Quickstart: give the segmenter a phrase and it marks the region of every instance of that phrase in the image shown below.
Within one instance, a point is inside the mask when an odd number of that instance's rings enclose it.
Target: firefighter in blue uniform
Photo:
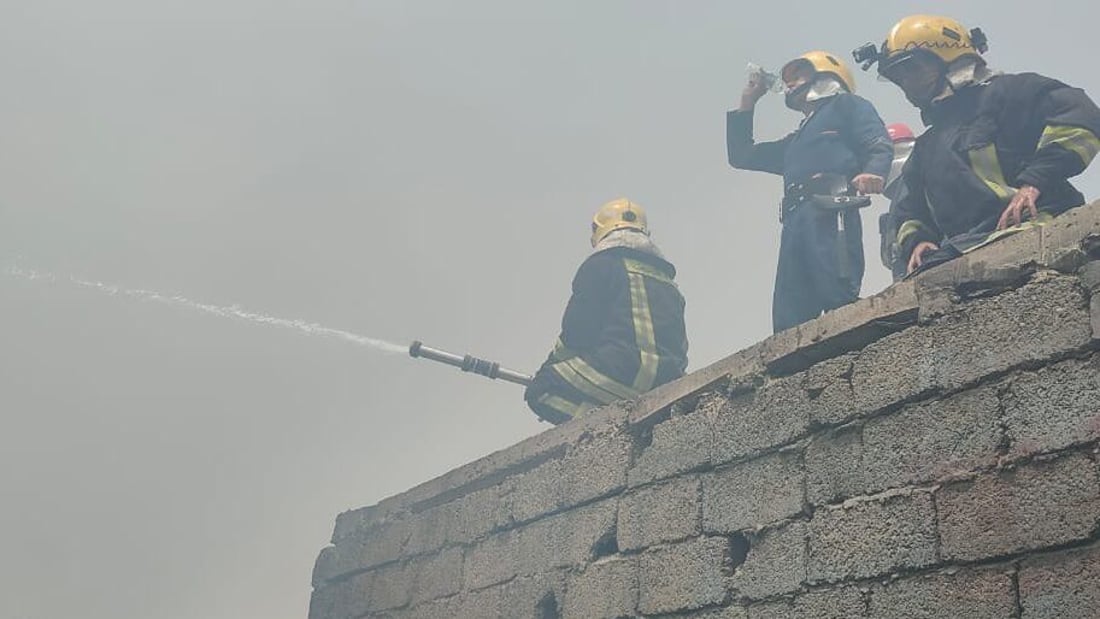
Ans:
[[[881,194],[894,152],[882,120],[869,102],[854,94],[855,86],[851,72],[835,55],[815,50],[785,64],[780,75],[786,86],[786,106],[805,115],[798,129],[777,142],[753,143],[753,121],[755,104],[767,91],[767,85],[752,77],[743,93],[740,108],[727,113],[727,141],[729,162],[734,168],[772,173],[783,176],[784,188],[781,238],[772,309],[773,330],[777,332],[818,317],[821,313],[857,300],[864,271],[861,219],[856,209],[843,214],[843,239],[837,235],[837,215],[816,207],[809,197],[818,178],[841,177],[842,184],[861,194]]]
[[[687,363],[687,342],[684,319],[685,302],[674,281],[675,270],[650,238],[644,209],[625,198],[604,204],[593,217],[591,241],[594,251],[578,269],[572,284],[572,293],[563,317],[561,333],[547,361],[539,369],[525,393],[525,401],[540,418],[555,424],[563,423],[595,407],[623,399],[632,399],[656,386],[683,376]]]
[[[1100,149],[1100,108],[1081,90],[1036,73],[1000,74],[990,70],[981,55],[986,51],[986,38],[980,29],[969,30],[951,18],[918,14],[902,19],[891,29],[880,48],[868,43],[853,53],[866,69],[877,62],[879,74],[899,86],[912,104],[920,109],[926,127],[902,173],[907,194],[895,207],[900,220],[897,242],[909,273],[952,258],[1019,229],[1044,223],[1051,217],[1084,203],[1084,196],[1066,180],[1084,171]]]

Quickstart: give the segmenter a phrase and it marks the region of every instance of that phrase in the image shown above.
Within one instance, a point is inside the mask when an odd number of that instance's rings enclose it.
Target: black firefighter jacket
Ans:
[[[687,341],[684,318],[685,301],[674,282],[675,269],[671,263],[650,253],[626,247],[614,247],[591,254],[580,267],[572,283],[572,294],[563,317],[561,333],[552,353],[536,375],[526,399],[531,403],[540,398],[545,404],[548,395],[554,396],[555,408],[572,418],[588,405],[606,404],[619,399],[629,399],[683,375],[687,364]],[[561,410],[566,407],[580,405],[581,410]]]
[[[1085,202],[1083,196],[1066,180],[1082,172],[1100,149],[1100,110],[1082,90],[1034,73],[999,75],[982,84],[966,87],[924,112],[923,119],[929,127],[919,138],[902,174],[909,194],[896,205],[900,225],[897,240],[903,257],[908,258],[916,244],[925,240],[939,244],[944,249],[962,252],[985,239],[994,228],[1017,187],[1026,184],[1039,188],[1038,210],[1055,215]]]

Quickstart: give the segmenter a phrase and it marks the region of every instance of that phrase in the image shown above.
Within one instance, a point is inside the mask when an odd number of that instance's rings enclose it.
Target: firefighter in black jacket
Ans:
[[[881,194],[894,152],[885,127],[873,106],[866,100],[854,94],[855,82],[847,66],[832,54],[814,50],[784,65],[780,75],[787,88],[786,105],[806,115],[798,129],[781,140],[754,144],[753,123],[755,105],[768,89],[753,76],[743,92],[739,109],[727,113],[727,142],[729,162],[734,168],[782,174],[784,185],[781,238],[772,307],[773,331],[778,332],[815,318],[824,312],[857,300],[864,271],[861,218],[856,209],[843,214],[843,241],[839,240],[837,214],[818,208],[811,195],[825,193],[814,188],[822,180],[839,177],[840,185],[865,194]]]
[[[968,30],[953,19],[918,14],[902,19],[892,28],[880,49],[869,43],[853,52],[865,69],[877,61],[879,73],[900,87],[909,101],[920,110],[927,129],[918,139],[903,174],[908,196],[896,206],[901,220],[897,240],[909,273],[952,258],[1012,231],[1039,223],[1084,203],[1084,196],[1066,180],[1084,171],[1100,149],[1100,110],[1083,91],[1035,73],[999,74],[990,70],[981,55],[986,49],[986,39],[980,29]]]
[[[656,386],[683,376],[687,363],[687,342],[684,319],[685,302],[674,281],[675,269],[650,239],[644,211],[636,204],[620,198],[602,206],[593,218],[591,242],[595,251],[582,263],[572,283],[572,294],[563,317],[561,333],[547,361],[542,365],[525,393],[526,402],[539,417],[557,425],[578,416],[592,408],[622,399],[632,399]]]

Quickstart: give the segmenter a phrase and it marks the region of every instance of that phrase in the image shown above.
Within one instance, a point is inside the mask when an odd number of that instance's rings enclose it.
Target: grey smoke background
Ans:
[[[163,0],[48,1],[0,3],[0,267],[24,267],[252,310],[406,344],[413,339],[533,371],[553,342],[574,270],[587,253],[588,217],[601,202],[625,194],[649,208],[655,238],[678,267],[689,310],[692,368],[698,368],[766,336],[778,235],[776,178],[730,170],[725,162],[724,110],[736,104],[749,60],[773,68],[806,49],[823,48],[845,56],[863,41],[880,41],[895,20],[911,12],[946,12],[990,34],[990,63],[1008,71],[1037,70],[1100,94],[1094,54],[1095,3],[903,2],[755,3],[630,0],[531,2]],[[341,510],[366,505],[547,428],[525,410],[519,389],[402,356],[58,282],[32,281],[6,274],[0,285],[0,619],[181,619],[298,618],[306,615],[311,565]],[[860,72],[859,87],[888,121],[919,122],[897,89]],[[761,103],[757,135],[780,138],[799,119],[773,95]],[[867,217],[868,295],[887,285],[872,217]],[[1078,181],[1091,199],[1100,193],[1095,169]]]

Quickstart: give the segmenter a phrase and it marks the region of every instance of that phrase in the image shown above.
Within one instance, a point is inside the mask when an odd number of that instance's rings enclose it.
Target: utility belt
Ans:
[[[831,213],[839,213],[858,210],[871,204],[870,197],[857,195],[843,176],[830,174],[820,174],[805,183],[793,183],[786,186],[781,204],[780,215],[781,222],[794,211],[809,206]]]

